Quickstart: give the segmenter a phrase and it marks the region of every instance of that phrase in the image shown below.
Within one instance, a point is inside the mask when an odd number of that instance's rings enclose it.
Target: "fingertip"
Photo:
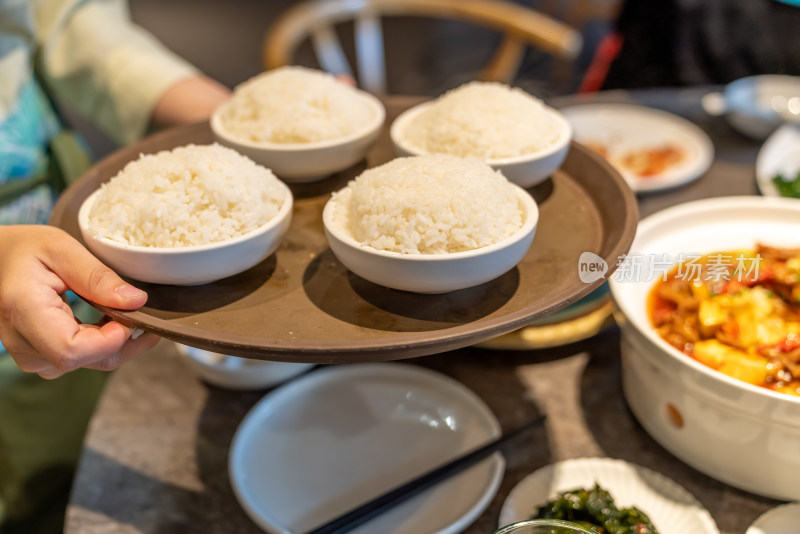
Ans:
[[[155,346],[162,337],[155,334],[143,331],[139,329],[127,326],[115,321],[109,321],[101,326],[107,335],[119,336],[118,335],[124,336],[124,342],[133,344],[143,350],[147,350]],[[119,330],[122,334],[112,333],[113,330]]]
[[[136,341],[139,342],[140,346],[144,350],[148,350],[156,346],[162,337],[155,334],[149,333],[145,333],[137,338]]]
[[[348,74],[343,73],[336,75],[336,79],[341,82],[352,87],[357,87],[357,83],[354,77]]]
[[[148,297],[146,292],[126,283],[115,287],[115,291],[119,298],[120,304],[121,307],[130,308],[134,308],[142,306],[146,301]]]
[[[108,340],[109,344],[109,349],[115,349],[111,352],[116,352],[131,336],[132,330],[118,322],[112,320],[103,324],[99,328],[104,338]]]

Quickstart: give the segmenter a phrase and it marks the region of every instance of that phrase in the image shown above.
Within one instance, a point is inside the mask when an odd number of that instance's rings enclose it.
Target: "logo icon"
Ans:
[[[580,280],[584,283],[588,284],[594,282],[603,278],[608,271],[608,264],[603,258],[591,252],[584,252],[579,256],[578,267],[578,272]]]

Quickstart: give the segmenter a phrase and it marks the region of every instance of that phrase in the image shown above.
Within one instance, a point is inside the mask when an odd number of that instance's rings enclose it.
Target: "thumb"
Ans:
[[[57,252],[50,260],[50,268],[69,288],[82,297],[100,305],[121,309],[131,310],[141,307],[147,301],[147,293],[127,283],[95,257],[77,241],[71,238],[63,241]]]

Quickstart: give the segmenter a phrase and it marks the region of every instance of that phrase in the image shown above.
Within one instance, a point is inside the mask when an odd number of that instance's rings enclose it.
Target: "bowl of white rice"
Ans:
[[[367,169],[341,189],[333,193],[323,210],[323,224],[330,248],[339,261],[353,273],[373,283],[395,289],[419,293],[443,293],[476,286],[499,277],[516,266],[526,254],[533,240],[538,221],[538,207],[531,195],[480,160],[446,155],[399,157],[380,166]]]
[[[270,169],[281,179],[290,182],[307,182],[319,180],[345,169],[363,160],[368,150],[377,140],[385,119],[385,109],[380,100],[370,94],[343,83],[328,73],[299,66],[286,66],[261,73],[237,86],[230,99],[217,108],[210,121],[211,128],[217,141],[238,151]]]
[[[144,154],[132,161],[84,201],[79,210],[78,221],[82,236],[88,248],[102,261],[122,275],[144,282],[177,285],[203,284],[238,274],[256,265],[274,253],[290,225],[293,203],[292,194],[288,187],[269,170],[233,150],[217,144],[183,146],[150,154]]]
[[[495,82],[483,82],[473,81],[451,90],[433,100],[425,102],[408,109],[396,118],[391,127],[390,134],[397,156],[407,156],[429,154],[444,154],[481,159],[504,174],[510,181],[527,188],[542,182],[560,167],[566,157],[572,137],[572,127],[560,112],[521,89]]]

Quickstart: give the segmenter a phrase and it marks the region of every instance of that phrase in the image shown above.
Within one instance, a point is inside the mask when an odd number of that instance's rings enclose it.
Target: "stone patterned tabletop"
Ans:
[[[236,428],[248,411],[267,391],[239,392],[208,385],[195,378],[171,342],[164,341],[154,350],[117,372],[109,383],[89,433],[68,512],[66,534],[258,533],[262,531],[246,516],[233,493],[227,473],[228,451]],[[613,326],[591,340],[550,350],[498,352],[475,347],[406,361],[410,364],[423,366],[454,377],[483,398],[505,429],[511,429],[538,413],[547,414],[546,423],[518,438],[504,449],[507,464],[503,481],[490,506],[464,534],[488,534],[496,527],[500,508],[509,491],[526,475],[551,462],[578,457],[609,457],[623,459],[667,475],[692,493],[710,511],[722,534],[742,534],[756,517],[779,502],[742,492],[709,478],[676,459],[648,436],[633,418],[621,393],[618,330]]]

